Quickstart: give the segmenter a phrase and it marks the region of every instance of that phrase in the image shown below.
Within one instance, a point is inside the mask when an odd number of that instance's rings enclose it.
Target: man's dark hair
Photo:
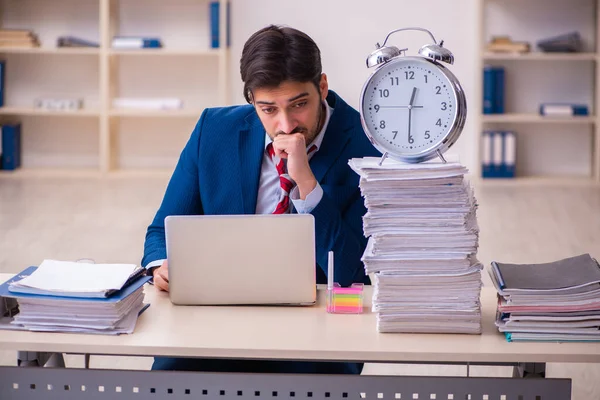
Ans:
[[[253,91],[258,88],[273,88],[288,80],[298,82],[313,82],[318,90],[322,72],[320,51],[315,42],[305,33],[289,27],[270,25],[258,31],[251,36],[244,45],[240,62],[240,71],[242,80],[244,84],[243,93],[247,102],[251,104]]]

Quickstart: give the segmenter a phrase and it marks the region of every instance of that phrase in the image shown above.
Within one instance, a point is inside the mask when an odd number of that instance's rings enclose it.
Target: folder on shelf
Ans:
[[[21,166],[21,126],[20,122],[15,124],[5,124],[1,126],[1,152],[2,156],[1,165],[1,169],[6,170],[15,170]]]
[[[210,26],[210,30],[211,48],[220,48],[220,2],[218,1],[211,1],[209,5]],[[227,47],[231,46],[230,45],[230,4],[231,3],[227,2],[226,19],[227,22],[226,27],[226,35]]]
[[[482,155],[481,159],[482,165],[482,178],[513,178],[516,174],[516,148],[517,144],[515,131],[484,131],[482,134]]]
[[[150,37],[119,36],[115,36],[112,41],[112,49],[130,49],[153,48],[163,48],[162,43],[160,38]]]
[[[503,67],[493,66],[488,65],[484,67],[483,78],[483,114],[504,114],[505,80],[505,71]]]
[[[580,116],[589,116],[588,106],[583,104],[559,103],[541,103],[539,110],[540,115],[547,116],[565,117]]]
[[[112,102],[113,107],[116,109],[126,109],[149,110],[177,110],[183,108],[183,101],[178,98],[115,98]]]
[[[57,47],[88,47],[95,48],[99,47],[99,43],[87,40],[74,36],[66,35],[68,36],[61,36],[57,38]]]
[[[504,173],[505,177],[512,178],[516,176],[516,157],[517,143],[516,136],[515,132],[511,131],[504,131]]]
[[[491,154],[492,142],[491,144],[492,136],[492,131],[484,131],[482,134],[482,146],[481,150],[482,158],[481,156],[482,162],[482,177],[486,178],[492,176]]]
[[[583,46],[583,43],[579,32],[575,31],[553,37],[542,39],[537,42],[537,47],[544,52],[580,52]]]
[[[0,107],[4,107],[5,93],[5,77],[6,61],[2,60],[0,60]]]

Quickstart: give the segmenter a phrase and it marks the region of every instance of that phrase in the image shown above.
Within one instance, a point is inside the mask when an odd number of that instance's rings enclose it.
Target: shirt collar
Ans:
[[[307,151],[312,145],[316,145],[316,150],[309,154],[309,159],[317,152],[318,152],[323,140],[324,136],[326,130],[332,114],[334,109],[328,105],[328,103],[324,101],[323,104],[325,107],[325,120],[322,128],[318,135],[315,138],[312,143],[307,144]],[[265,132],[265,149],[272,141],[270,137]]]

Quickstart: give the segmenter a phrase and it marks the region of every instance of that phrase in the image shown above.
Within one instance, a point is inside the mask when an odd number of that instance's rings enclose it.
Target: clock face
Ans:
[[[400,57],[385,64],[373,73],[363,89],[361,111],[364,126],[379,150],[409,157],[429,152],[441,143],[453,129],[457,114],[458,103],[455,87],[441,67],[419,57]]]

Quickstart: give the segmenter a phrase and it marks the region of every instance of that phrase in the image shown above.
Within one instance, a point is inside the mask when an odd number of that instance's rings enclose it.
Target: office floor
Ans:
[[[140,263],[145,230],[160,202],[167,181],[167,177],[53,178],[14,177],[0,175],[0,272],[16,272],[30,265],[35,265],[45,258],[68,260],[90,258],[98,262]],[[479,258],[487,267],[492,260],[521,263],[549,261],[583,253],[600,258],[600,186],[575,185],[566,187],[514,185],[486,185],[476,187],[476,196],[479,202],[478,219],[481,228]],[[548,364],[548,375],[554,377],[572,377],[574,387],[573,400],[600,398],[600,365],[572,364]],[[466,375],[466,366],[412,365],[397,365],[367,364],[364,373],[373,374],[433,375]],[[95,368],[123,368],[148,369],[153,361],[148,358],[121,358],[93,356],[90,365]],[[471,367],[470,375],[489,376],[510,376],[511,370],[505,367]],[[0,365],[13,365],[16,359],[13,352],[0,351]],[[83,366],[83,355],[68,355],[67,366]],[[484,281],[489,284],[489,279],[484,275]]]

